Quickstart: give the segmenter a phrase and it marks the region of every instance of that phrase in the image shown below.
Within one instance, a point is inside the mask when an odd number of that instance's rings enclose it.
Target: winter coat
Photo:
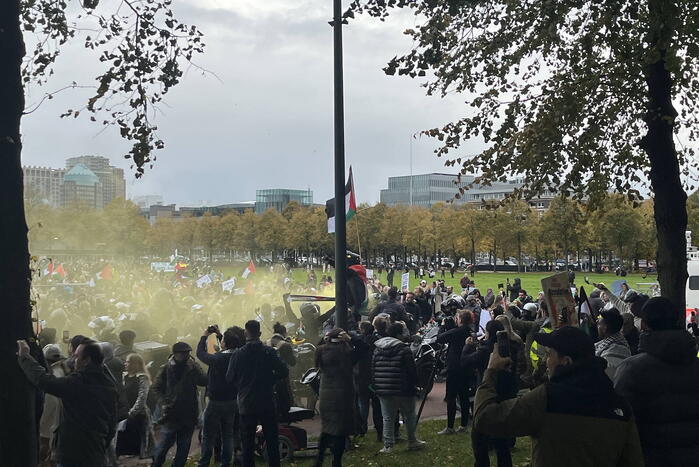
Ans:
[[[423,325],[427,324],[433,317],[433,310],[425,296],[418,296],[414,299],[420,308],[420,312],[419,314],[420,320]]]
[[[376,394],[383,397],[394,396],[408,397],[416,395],[417,375],[417,370],[410,347],[405,343],[393,337],[385,337],[375,342],[376,348],[373,355],[372,366],[373,384]]]
[[[407,316],[406,311],[403,305],[394,299],[388,299],[387,301],[379,303],[374,310],[370,313],[369,320],[372,321],[377,316],[382,313],[389,314],[393,322],[398,321],[402,321],[407,322]]]
[[[640,334],[639,354],[626,359],[618,366],[615,378],[615,389],[628,399],[634,409],[647,467],[673,467],[697,465],[699,457],[699,376],[699,362],[695,340],[685,330],[654,331]]]
[[[40,389],[61,399],[62,406],[54,453],[57,462],[70,467],[102,467],[105,462],[105,451],[115,434],[117,403],[117,392],[113,382],[100,365],[90,365],[65,377],[57,377],[49,373],[30,356],[23,356],[18,359],[19,364],[29,381]]]
[[[321,433],[338,436],[346,436],[354,434],[356,423],[354,419],[355,412],[354,407],[353,365],[357,357],[349,343],[343,342],[330,342],[317,347],[315,361],[316,368],[320,369],[319,409],[321,417]]]
[[[128,414],[130,418],[139,416],[142,421],[140,427],[140,450],[139,457],[143,459],[152,456],[152,452],[154,445],[154,437],[151,413],[146,403],[149,390],[151,385],[146,373],[141,373],[131,376],[124,374],[123,381],[125,397],[129,405],[129,410]]]
[[[177,363],[172,356],[166,364],[162,366],[158,375],[152,387],[152,391],[159,398],[161,410],[161,417],[156,423],[176,428],[181,427],[194,427],[197,423],[199,414],[198,391],[197,386],[207,386],[207,377],[201,368],[191,357],[183,363]]]
[[[466,339],[472,330],[469,326],[461,326],[445,331],[440,330],[436,340],[439,344],[448,344],[446,359],[446,366],[447,372],[455,371],[457,372],[461,370],[461,363],[460,361],[462,352]]]
[[[381,337],[374,333],[367,335],[358,335],[356,339],[361,340],[362,344],[357,351],[357,361],[353,368],[354,382],[354,389],[356,394],[364,399],[370,395],[370,391],[369,387],[372,381],[372,365],[373,353],[375,348],[374,343]]]
[[[242,347],[236,350],[231,356],[226,376],[227,380],[235,384],[238,391],[237,399],[239,411],[241,415],[275,412],[274,395],[275,384],[279,379],[287,378],[289,373],[288,368],[279,357],[276,349],[265,345],[259,340],[250,340]]]
[[[628,344],[621,333],[618,333],[603,339],[595,344],[595,353],[596,355],[605,359],[607,363],[606,373],[613,381],[616,370],[623,360],[631,356],[631,352],[629,348]]]
[[[521,290],[521,282],[519,278],[515,278],[514,283],[511,285],[508,284],[506,287],[508,293],[509,292],[510,294],[510,301],[513,302],[518,298],[519,293]]]
[[[521,397],[501,401],[496,389],[497,373],[491,369],[486,370],[483,382],[477,391],[474,406],[474,430],[495,438],[530,436],[532,440],[531,467],[643,467],[643,461],[638,433],[629,404],[614,392],[611,382],[604,372],[605,362],[602,358],[594,357],[571,365],[557,368],[549,383],[541,385]]]
[[[207,353],[207,336],[202,336],[197,346],[196,353],[198,359],[203,363],[208,366],[207,375],[208,379],[207,386],[207,395],[210,400],[219,401],[230,401],[235,400],[237,396],[237,392],[235,384],[227,381],[226,374],[232,353],[236,349],[229,349],[213,354]]]

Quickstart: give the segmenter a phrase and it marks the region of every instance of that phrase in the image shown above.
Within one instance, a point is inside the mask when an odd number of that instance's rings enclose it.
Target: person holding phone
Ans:
[[[606,374],[604,360],[596,356],[592,339],[579,328],[565,326],[547,334],[537,332],[535,339],[539,345],[546,347],[549,381],[518,398],[502,400],[497,391],[498,373],[511,367],[512,359],[500,357],[499,352],[492,352],[482,382],[476,393],[475,403],[474,430],[496,438],[530,436],[532,440],[532,467],[557,466],[635,467],[644,465],[638,431],[629,403],[615,392],[611,381]]]

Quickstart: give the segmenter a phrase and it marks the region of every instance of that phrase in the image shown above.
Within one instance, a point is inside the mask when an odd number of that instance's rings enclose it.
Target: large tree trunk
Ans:
[[[672,76],[665,66],[666,48],[674,36],[674,27],[678,13],[675,3],[664,0],[648,0],[651,21],[648,37],[648,43],[651,49],[659,52],[659,59],[646,67],[646,82],[648,86],[648,111],[645,118],[648,131],[640,144],[649,156],[651,186],[654,193],[654,216],[656,224],[658,245],[657,256],[658,275],[662,295],[672,301],[678,311],[678,323],[682,322],[685,306],[685,291],[687,276],[686,240],[685,235],[687,224],[686,202],[687,196],[682,186],[679,163],[674,144],[673,135],[674,120],[678,114],[672,104]]]
[[[20,121],[24,106],[24,97],[21,76],[21,62],[25,52],[19,17],[19,0],[2,0],[0,4],[0,262],[0,298],[2,318],[0,322],[0,366],[3,370],[3,381],[0,385],[0,466],[35,466],[37,461],[37,445],[35,411],[35,392],[16,363],[16,340],[32,337],[30,297],[30,275],[27,230],[23,202],[23,178],[20,158],[21,150]]]

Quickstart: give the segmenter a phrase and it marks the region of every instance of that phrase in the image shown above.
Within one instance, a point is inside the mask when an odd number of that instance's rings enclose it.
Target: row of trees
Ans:
[[[656,234],[654,226],[652,201],[633,203],[618,195],[610,195],[594,210],[583,204],[564,197],[555,198],[544,214],[531,209],[527,202],[516,200],[484,206],[437,204],[431,208],[400,206],[391,207],[381,204],[359,206],[357,217],[348,224],[348,246],[370,262],[391,257],[404,260],[417,258],[421,262],[446,257],[454,259],[464,257],[475,263],[479,254],[487,254],[490,259],[515,257],[521,265],[525,257],[538,262],[589,260],[589,264],[601,264],[617,257],[630,268],[639,260],[654,260],[656,252]],[[222,216],[191,217],[182,219],[160,219],[152,225],[142,216],[137,206],[128,201],[116,200],[101,211],[78,208],[53,209],[40,203],[26,205],[32,250],[42,252],[61,250],[98,250],[126,256],[153,255],[168,256],[176,249],[186,254],[227,255],[236,252],[256,258],[265,255],[276,261],[285,256],[320,256],[333,253],[333,238],[326,230],[326,217],[322,208],[301,206],[292,202],[281,213],[271,209],[262,214],[230,212]],[[692,196],[688,208],[690,227],[699,231],[699,198]]]

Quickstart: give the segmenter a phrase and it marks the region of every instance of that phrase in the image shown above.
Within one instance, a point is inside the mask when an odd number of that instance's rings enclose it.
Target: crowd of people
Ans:
[[[42,466],[115,466],[123,454],[153,459],[153,466],[162,466],[175,444],[173,466],[184,466],[198,426],[201,448],[198,466],[208,466],[214,457],[223,465],[255,465],[255,453],[264,445],[268,465],[280,465],[278,425],[301,400],[320,414],[321,428],[316,465],[321,466],[329,449],[334,467],[342,465],[343,454],[354,438],[368,435],[370,412],[382,456],[395,452],[405,430],[407,450],[423,450],[427,444],[418,438],[416,404],[428,392],[434,377],[445,379],[446,426],[437,434],[456,443],[468,432],[476,467],[489,465],[489,451],[495,450],[498,466],[512,465],[511,453],[518,436],[532,437],[532,465],[692,466],[699,454],[699,364],[694,334],[678,327],[675,310],[666,298],[649,298],[625,286],[619,295],[599,283],[578,314],[577,326],[554,327],[543,292],[532,298],[518,280],[483,294],[466,274],[455,291],[438,279],[406,291],[365,277],[368,301],[361,307],[349,308],[346,330],[334,327],[334,309],[324,310],[315,302],[302,302],[297,316],[290,296],[317,292],[315,276],[296,285],[284,269],[264,281],[250,282],[244,294],[221,286],[229,277],[191,264],[188,273],[193,280],[205,273],[212,279],[202,287],[182,276],[155,272],[140,264],[118,265],[125,272],[90,286],[78,285],[106,267],[102,262],[65,265],[65,269],[81,272],[72,284],[49,276],[36,282],[45,289],[37,306],[38,346],[19,342],[19,362],[28,379],[44,392],[40,428]],[[309,349],[320,379],[316,394],[297,392],[304,351]],[[432,371],[423,372],[415,350],[427,345],[436,352]]]

